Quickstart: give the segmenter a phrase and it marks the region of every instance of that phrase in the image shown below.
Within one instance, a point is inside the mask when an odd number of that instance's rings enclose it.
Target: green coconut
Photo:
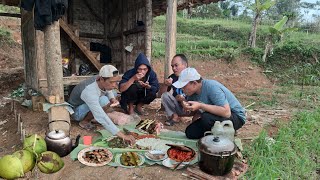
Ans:
[[[37,155],[37,156],[41,153],[47,151],[47,148],[45,140],[40,136],[36,134],[26,137],[23,143],[23,149],[27,150],[33,153],[36,153]]]
[[[19,150],[12,154],[15,156],[19,158],[23,167],[23,172],[25,173],[33,169],[35,165],[36,159],[35,160],[35,155],[29,151],[27,150]]]
[[[64,162],[57,153],[51,151],[48,151],[41,153],[39,158],[37,162],[37,166],[40,170],[42,172],[48,174],[54,173],[60,170],[64,166]]]
[[[19,158],[13,155],[6,155],[0,159],[0,177],[4,178],[5,179],[15,179],[24,176],[23,167]]]

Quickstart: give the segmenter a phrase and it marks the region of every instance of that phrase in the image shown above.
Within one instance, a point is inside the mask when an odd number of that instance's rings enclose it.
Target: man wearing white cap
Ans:
[[[182,71],[180,75],[178,81],[172,84],[177,88],[182,88],[184,93],[187,95],[187,102],[183,103],[183,106],[186,111],[190,111],[194,112],[193,121],[186,129],[186,136],[191,139],[198,139],[204,136],[204,132],[210,131],[216,120],[217,121],[232,120],[235,131],[242,127],[245,122],[246,118],[245,114],[245,110],[237,99],[230,90],[223,85],[217,81],[213,80],[202,79],[200,74],[193,68],[187,68]]]
[[[90,130],[94,128],[94,125],[90,122],[93,118],[112,134],[118,136],[131,143],[134,143],[135,140],[133,136],[126,135],[119,130],[105,112],[107,107],[112,106],[119,104],[119,103],[115,98],[114,94],[112,90],[118,87],[118,82],[122,79],[119,75],[119,71],[115,67],[111,65],[104,65],[100,70],[98,75],[84,81],[77,85],[72,91],[68,102],[74,106],[75,113],[71,116],[74,120],[79,121],[79,126],[87,130]]]

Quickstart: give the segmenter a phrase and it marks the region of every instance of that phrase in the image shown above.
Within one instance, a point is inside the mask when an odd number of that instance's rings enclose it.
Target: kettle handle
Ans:
[[[210,131],[206,131],[205,133],[204,131],[204,136],[208,135],[209,134],[213,135],[212,134],[212,132]]]
[[[73,145],[72,146],[72,150],[73,150],[79,145],[79,141],[81,136],[79,133],[75,139],[75,141]]]
[[[226,120],[221,122],[223,127],[225,126],[229,126],[233,128],[233,124],[231,120]]]
[[[60,119],[51,121],[47,124],[47,128],[46,133],[47,135],[47,130],[49,129],[49,125],[54,122],[66,122],[69,126],[70,128],[71,126],[71,125],[69,121],[63,119]],[[70,136],[70,130],[68,133],[68,136]]]

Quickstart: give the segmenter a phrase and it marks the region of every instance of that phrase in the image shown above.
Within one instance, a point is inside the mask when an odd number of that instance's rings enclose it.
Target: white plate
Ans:
[[[113,159],[113,155],[110,150],[107,149],[107,148],[91,146],[81,150],[78,154],[78,160],[83,164],[89,166],[97,167],[98,166],[103,166],[107,164]],[[105,150],[108,154],[108,158],[109,156],[108,160],[105,161],[101,163],[91,163],[86,161],[83,156],[84,156],[86,152],[95,150],[99,150],[97,149],[101,149]]]
[[[174,169],[179,163],[180,162],[177,162],[169,158],[168,158],[164,160],[163,159],[162,163],[164,166],[170,168],[170,169]],[[181,163],[177,169],[182,169],[184,167],[186,167],[184,166],[190,163],[184,162],[182,163]]]
[[[152,161],[161,161],[167,158],[168,158],[167,154],[164,152],[160,150],[149,150],[151,151],[147,151],[151,154],[164,154],[164,157],[160,159],[154,159],[153,157],[149,157],[147,152],[144,154],[146,158]]]
[[[131,168],[138,167],[142,165],[143,165],[143,164],[145,161],[145,159],[143,155],[138,154],[138,155],[140,159],[140,164],[139,162],[138,166],[126,166],[122,164],[121,165],[120,157],[121,159],[121,154],[117,154],[115,158],[115,162],[121,166],[127,168]]]

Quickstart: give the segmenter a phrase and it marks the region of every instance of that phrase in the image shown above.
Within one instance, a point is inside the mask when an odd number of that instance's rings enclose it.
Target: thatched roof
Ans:
[[[185,9],[191,7],[195,7],[204,4],[209,4],[213,2],[215,3],[219,1],[225,1],[223,0],[177,0],[178,2],[178,10],[180,10]],[[153,12],[153,16],[156,16],[167,13],[166,12],[167,6],[167,1],[165,0],[152,0]]]
[[[178,10],[184,9],[190,7],[195,7],[204,4],[208,4],[213,2],[224,1],[222,0],[178,0]],[[166,6],[167,0],[152,0],[153,12],[153,16],[157,16],[166,13],[167,5]],[[0,4],[3,4],[11,6],[19,6],[20,0],[0,0]]]

